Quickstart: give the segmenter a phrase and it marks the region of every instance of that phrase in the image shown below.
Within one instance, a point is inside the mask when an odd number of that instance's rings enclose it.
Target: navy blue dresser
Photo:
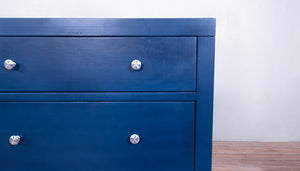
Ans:
[[[88,171],[211,171],[214,65],[215,31],[215,19],[51,19],[0,19],[0,124],[0,171],[38,170],[49,171],[55,170]]]

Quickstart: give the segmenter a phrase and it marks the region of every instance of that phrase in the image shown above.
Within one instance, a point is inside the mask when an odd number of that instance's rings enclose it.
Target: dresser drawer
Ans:
[[[0,71],[1,78],[0,91],[97,91],[195,91],[196,81],[196,37],[0,37],[0,60],[1,64]],[[17,64],[13,69],[8,70],[2,65],[7,58],[13,61]],[[138,60],[142,63],[140,70],[135,70],[130,67],[133,60]]]
[[[195,106],[195,102],[85,102],[38,102],[34,103],[30,102],[26,103],[14,102],[10,103],[2,102],[0,105],[1,110],[0,131],[0,170],[43,170],[91,170],[114,171],[118,170],[139,171],[193,171],[194,165],[194,128]],[[9,145],[9,137],[13,135],[22,135],[20,142],[16,145]],[[133,134],[139,135],[140,139],[139,144],[132,144],[129,137]]]

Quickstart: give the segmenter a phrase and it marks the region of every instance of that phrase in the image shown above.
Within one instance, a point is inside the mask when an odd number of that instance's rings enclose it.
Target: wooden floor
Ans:
[[[300,142],[220,142],[218,141],[213,143],[213,171],[300,171]]]

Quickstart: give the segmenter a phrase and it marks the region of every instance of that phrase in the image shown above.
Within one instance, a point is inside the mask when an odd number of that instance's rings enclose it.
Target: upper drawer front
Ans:
[[[0,91],[195,91],[196,79],[196,37],[0,37],[0,72],[1,78]],[[15,68],[11,70],[7,70],[2,64],[6,59],[10,59],[17,63]],[[130,64],[135,59],[142,61],[142,68],[138,71],[133,70]]]

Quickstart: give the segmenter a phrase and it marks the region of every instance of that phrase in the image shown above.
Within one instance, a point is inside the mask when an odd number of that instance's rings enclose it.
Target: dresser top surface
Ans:
[[[122,18],[0,18],[0,36],[197,36],[210,37],[215,36],[215,32],[216,22],[215,18],[132,18],[128,19]]]

